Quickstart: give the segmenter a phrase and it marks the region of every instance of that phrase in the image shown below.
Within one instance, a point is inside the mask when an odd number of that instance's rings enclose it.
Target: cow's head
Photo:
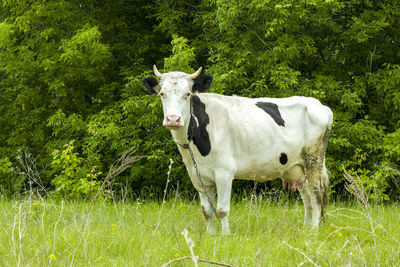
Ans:
[[[190,101],[191,95],[200,92],[204,92],[210,88],[212,81],[212,76],[208,75],[204,75],[197,78],[202,70],[201,66],[194,74],[189,74],[181,72],[172,72],[161,74],[154,64],[153,69],[155,74],[160,80],[160,84],[155,78],[151,77],[144,78],[142,81],[148,92],[152,94],[157,94],[161,97],[164,114],[163,126],[173,130],[179,129],[189,123],[190,117]]]

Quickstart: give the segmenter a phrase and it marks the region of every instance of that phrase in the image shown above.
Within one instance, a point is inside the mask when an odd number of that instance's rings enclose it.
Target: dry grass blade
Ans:
[[[389,170],[395,173],[396,175],[397,173],[397,176],[393,178],[393,183],[396,187],[399,192],[400,190],[400,170],[399,170],[395,168],[390,167],[386,166],[388,167],[385,167],[385,169]]]
[[[29,187],[29,199],[31,200],[33,196],[34,190],[33,185],[35,185],[39,186],[40,190],[44,192],[47,196],[52,202],[52,199],[50,195],[47,191],[42,182],[40,176],[41,172],[38,171],[37,167],[36,160],[32,154],[26,150],[22,151],[23,150],[19,150],[16,159],[19,163],[22,168],[22,170],[20,174],[26,177],[28,181]],[[42,197],[39,192],[39,189],[36,189],[37,194],[41,199]]]
[[[357,245],[361,255],[362,255],[362,258],[364,266],[368,266],[366,261],[364,253],[362,249],[359,241],[357,237],[353,235],[354,240],[357,242]]]
[[[356,197],[357,201],[361,203],[363,209],[368,208],[368,196],[364,189],[362,182],[359,176],[355,174],[355,177],[348,173],[344,167],[343,165],[342,167],[347,182],[345,185],[345,189],[350,193]]]
[[[198,267],[198,258],[195,254],[193,249],[194,245],[194,243],[192,239],[188,236],[188,230],[185,228],[181,233],[183,236],[188,246],[191,253],[192,257],[191,257],[195,267]]]
[[[94,197],[93,197],[87,212],[83,221],[81,229],[82,234],[87,220],[88,215],[94,203],[104,189],[105,185],[110,182],[113,178],[117,176],[121,173],[127,169],[132,166],[132,164],[141,159],[146,157],[148,156],[135,156],[135,154],[138,148],[134,147],[123,153],[123,155],[117,160],[113,163],[108,172],[108,173],[101,186]]]
[[[102,187],[110,180],[118,175],[127,169],[132,166],[133,163],[143,158],[148,157],[146,156],[135,156],[136,151],[137,152],[138,148],[134,147],[127,151],[123,153],[123,154],[118,160],[114,162],[110,168],[105,180],[104,181],[102,185]]]
[[[53,241],[53,246],[51,255],[54,255],[55,251],[57,235],[56,234],[57,226],[61,220],[62,218],[62,214],[64,207],[64,201],[61,201],[61,205],[60,212],[58,219],[55,224],[54,226]],[[52,258],[50,256],[49,260],[49,264],[53,263],[52,262]]]
[[[155,236],[158,229],[160,225],[160,221],[162,212],[164,208],[165,201],[169,183],[171,170],[172,170],[173,161],[170,157],[170,163],[168,168],[166,185],[164,190],[163,199],[160,210],[158,213],[158,217],[157,219],[156,226],[152,234],[151,240],[150,242],[150,246],[147,253],[147,266],[150,266],[150,259],[153,242]]]
[[[345,185],[346,190],[350,193],[355,196],[358,202],[364,211],[367,218],[368,218],[370,225],[371,229],[371,233],[373,237],[374,244],[375,254],[377,265],[378,267],[381,265],[380,264],[377,245],[375,231],[374,223],[370,212],[370,208],[368,202],[368,196],[363,187],[363,186],[362,182],[360,178],[356,173],[355,177],[348,173],[345,169],[343,165],[342,166],[347,183]]]

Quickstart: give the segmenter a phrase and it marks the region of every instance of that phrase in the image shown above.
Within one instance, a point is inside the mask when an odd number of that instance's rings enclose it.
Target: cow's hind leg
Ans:
[[[309,187],[311,195],[312,214],[312,218],[311,225],[317,227],[319,224],[321,211],[322,205],[321,200],[322,202],[321,195],[319,184],[317,181],[316,181],[309,183]]]
[[[208,188],[203,192],[199,192],[202,210],[206,221],[207,232],[211,234],[215,234],[214,216],[215,208],[215,189],[214,187],[212,188]]]
[[[320,219],[324,221],[324,216],[325,206],[327,205],[327,201],[329,181],[325,164],[325,152],[327,147],[330,130],[329,126],[325,131],[320,137],[317,141],[314,146],[308,147],[303,150],[302,157],[303,157],[306,177],[310,194],[310,198],[312,210],[312,217],[311,224],[314,226],[318,226]]]
[[[298,188],[304,204],[304,223],[307,224],[312,224],[312,213],[313,209],[311,199],[311,194],[307,180],[305,180]]]
[[[310,198],[311,208],[311,220],[306,221],[310,223],[314,226],[318,226],[319,222],[324,220],[325,210],[327,204],[328,198],[328,189],[329,183],[327,171],[325,165],[324,158],[316,161],[319,163],[311,168],[306,169],[306,177],[308,186],[308,190]]]
[[[312,194],[311,194],[308,182],[305,178],[305,174],[303,169],[300,165],[296,165],[290,169],[283,174],[283,181],[289,183],[289,189],[295,190],[298,189],[301,195],[304,205],[304,211],[305,215],[304,224],[311,224],[313,215],[312,210],[313,212],[312,199]]]

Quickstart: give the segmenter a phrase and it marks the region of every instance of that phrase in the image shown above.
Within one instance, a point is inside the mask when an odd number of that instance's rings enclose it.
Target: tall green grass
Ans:
[[[206,233],[203,216],[198,201],[183,201],[178,198],[171,198],[163,204],[154,201],[120,202],[95,202],[88,215],[84,228],[82,224],[91,203],[83,201],[72,202],[32,201],[27,200],[11,201],[0,200],[0,217],[1,221],[0,244],[0,266],[43,266],[48,265],[63,266],[159,266],[171,260],[191,255],[188,245],[181,233],[185,228],[194,244],[193,253],[201,259],[230,264],[234,266],[286,266],[290,265],[353,266],[372,265],[391,266],[400,265],[400,209],[398,205],[372,206],[370,219],[356,204],[331,203],[328,209],[327,221],[316,230],[303,225],[303,206],[299,203],[291,204],[287,201],[276,202],[259,196],[249,200],[233,201],[231,209],[230,221],[232,236],[210,235]],[[171,266],[193,266],[192,260],[174,262]],[[374,235],[371,231],[371,220],[374,228]],[[199,266],[210,266],[205,263],[199,263]],[[218,230],[221,226],[216,221]]]

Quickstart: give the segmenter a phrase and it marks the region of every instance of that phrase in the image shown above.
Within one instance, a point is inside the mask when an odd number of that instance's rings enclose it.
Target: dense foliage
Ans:
[[[123,187],[131,193],[157,193],[163,190],[170,157],[175,161],[171,177],[171,185],[186,190],[193,191],[176,147],[167,130],[160,126],[162,115],[160,100],[156,96],[147,95],[141,84],[141,78],[152,75],[151,67],[155,62],[161,71],[178,70],[189,72],[201,66],[215,78],[211,91],[229,95],[283,97],[294,95],[313,96],[334,110],[334,124],[327,155],[327,164],[331,174],[331,188],[334,195],[344,195],[342,167],[360,176],[368,192],[378,200],[398,200],[400,195],[399,183],[400,151],[400,2],[396,0],[305,1],[285,0],[261,0],[245,1],[223,0],[177,0],[147,1],[143,0],[85,1],[72,0],[22,1],[0,0],[0,189],[2,194],[9,196],[39,184],[61,196],[84,196],[94,192],[112,164],[123,152],[133,146],[138,147],[138,154],[147,156],[115,179],[113,188],[117,192]],[[26,168],[26,162],[34,164],[35,168]],[[36,177],[34,185],[28,177]],[[27,171],[38,173],[29,176]]]

